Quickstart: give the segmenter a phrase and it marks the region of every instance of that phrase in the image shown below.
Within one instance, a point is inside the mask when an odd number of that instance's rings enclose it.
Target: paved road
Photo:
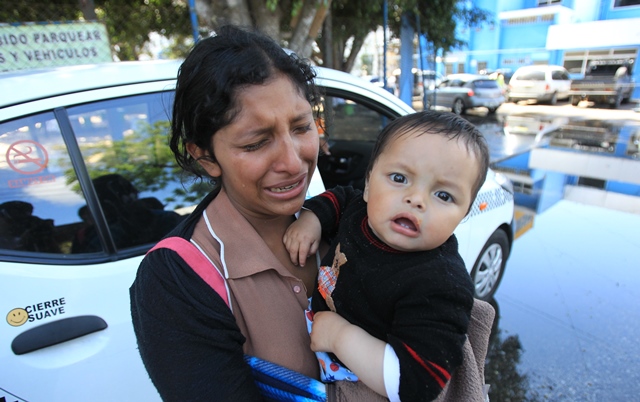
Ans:
[[[638,259],[640,252],[640,216],[562,200],[535,217],[533,227],[515,241],[504,278],[493,300],[499,315],[493,333],[486,371],[487,381],[492,384],[491,401],[640,401],[640,273]],[[480,128],[489,141],[493,160],[501,160],[527,151],[546,136],[527,135],[513,136],[505,135],[505,123],[514,130],[524,127],[523,117],[538,117],[543,130],[554,130],[554,125],[579,124],[595,132],[602,128],[640,126],[640,114],[633,111],[634,105],[625,105],[619,110],[580,106],[574,107],[566,103],[553,106],[543,105],[504,104],[493,117],[484,111],[472,111],[466,117]]]

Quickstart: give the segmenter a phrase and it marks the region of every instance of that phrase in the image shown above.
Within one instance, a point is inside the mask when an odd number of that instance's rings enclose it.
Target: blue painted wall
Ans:
[[[501,23],[497,16],[502,12],[533,8],[538,8],[538,0],[469,0],[473,5],[489,12],[492,16],[489,22],[485,23],[480,29],[467,29],[459,32],[461,38],[467,42],[469,53],[466,59],[465,71],[478,72],[472,60],[487,63],[487,69],[508,68],[514,70],[523,65],[532,64],[537,61],[542,61],[554,64],[562,65],[564,52],[560,50],[549,51],[545,49],[548,29],[552,22],[543,22],[518,25],[509,25]],[[640,6],[634,6],[613,8],[613,0],[563,0],[560,5],[573,10],[573,20],[568,22],[586,22],[596,20],[630,18],[640,18]],[[640,71],[635,71],[636,80],[640,80]],[[640,95],[640,87],[638,87],[634,98]],[[556,20],[552,23],[562,23],[556,14]],[[505,60],[517,63],[506,64]]]

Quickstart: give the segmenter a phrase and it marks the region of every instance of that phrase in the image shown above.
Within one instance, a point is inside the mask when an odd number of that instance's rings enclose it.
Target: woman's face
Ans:
[[[278,75],[263,85],[254,85],[241,89],[236,96],[240,110],[233,122],[217,132],[213,137],[213,149],[216,162],[202,163],[204,167],[211,176],[220,178],[223,187],[238,210],[246,216],[267,219],[281,215],[292,215],[300,209],[305,199],[307,189],[316,165],[319,148],[319,139],[311,106],[295,85],[285,75]]]

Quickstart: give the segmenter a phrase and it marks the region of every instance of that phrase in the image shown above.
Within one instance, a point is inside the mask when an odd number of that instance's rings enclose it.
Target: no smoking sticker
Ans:
[[[41,172],[46,168],[48,161],[48,154],[45,148],[40,144],[34,141],[28,140],[21,140],[10,145],[7,151],[6,156],[7,163],[12,170],[22,174],[36,174]]]

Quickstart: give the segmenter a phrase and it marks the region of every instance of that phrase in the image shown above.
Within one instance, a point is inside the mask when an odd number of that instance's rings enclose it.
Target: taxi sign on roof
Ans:
[[[8,71],[83,64],[89,64],[113,61],[106,28],[104,24],[97,22],[82,22],[49,23],[28,23],[16,25],[12,24],[0,24],[0,71]]]

